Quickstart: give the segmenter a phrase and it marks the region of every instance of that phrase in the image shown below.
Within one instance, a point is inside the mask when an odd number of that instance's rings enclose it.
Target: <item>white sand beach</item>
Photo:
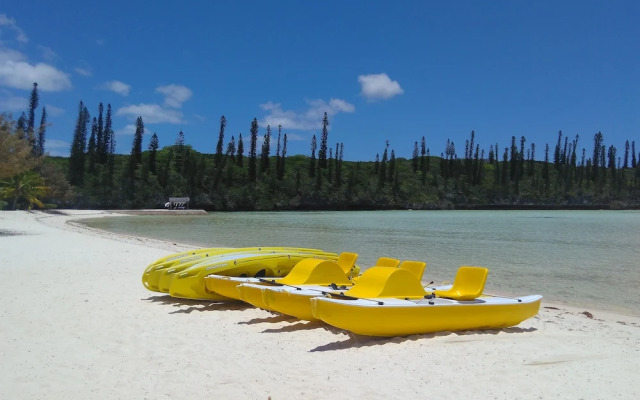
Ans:
[[[449,399],[453,398],[530,399],[640,399],[640,318],[550,304],[545,300],[538,316],[510,329],[479,332],[451,332],[386,339],[355,336],[319,323],[303,322],[239,304],[216,304],[176,299],[146,290],[141,283],[143,268],[156,259],[191,246],[108,233],[69,224],[73,219],[110,214],[106,212],[79,211],[57,214],[18,211],[0,213],[0,299],[0,399],[333,399]]]

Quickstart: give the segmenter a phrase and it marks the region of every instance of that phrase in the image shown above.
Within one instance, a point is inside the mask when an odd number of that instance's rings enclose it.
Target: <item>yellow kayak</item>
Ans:
[[[279,251],[290,251],[323,252],[322,250],[301,248],[283,247],[247,247],[245,248],[216,248],[198,249],[185,252],[177,253],[164,257],[151,263],[145,270],[142,276],[142,283],[149,290],[168,293],[169,289],[167,284],[171,282],[172,275],[182,271],[211,257],[223,257],[229,254],[253,252],[267,252],[271,253]]]
[[[498,329],[514,326],[529,318],[533,317],[538,313],[542,297],[541,295],[531,295],[517,298],[482,297],[472,300],[457,300],[442,298],[416,300],[392,299],[348,299],[315,297],[310,300],[313,316],[333,326],[361,335],[391,337],[430,333],[441,331],[477,330]]]
[[[313,321],[317,320],[312,313],[310,300],[315,297],[331,294],[339,294],[349,288],[348,292],[355,293],[356,288],[369,285],[373,276],[380,276],[379,271],[393,272],[395,268],[377,265],[368,269],[358,279],[355,285],[344,285],[341,281],[329,284],[321,282],[314,284],[288,285],[281,280],[276,282],[282,284],[278,286],[264,286],[261,291],[261,301],[267,309],[306,320]],[[427,263],[416,261],[403,261],[397,268],[402,269],[413,275],[415,281],[419,283]],[[424,290],[420,285],[417,289],[417,296],[421,297],[425,294]],[[402,288],[403,295],[408,295],[409,286]],[[445,289],[449,286],[443,286],[436,289]]]
[[[150,269],[161,264],[167,263],[178,262],[182,259],[188,257],[196,255],[201,253],[205,253],[222,250],[232,250],[232,248],[217,247],[215,248],[206,248],[196,249],[175,253],[166,256],[156,260],[149,265],[145,271],[145,272]]]
[[[351,278],[359,274],[359,267],[355,265],[358,255],[354,253],[342,252],[335,261],[317,260],[304,260],[294,266],[290,273],[284,278],[265,280],[261,278],[241,277],[232,277],[213,274],[209,275],[204,278],[207,290],[227,297],[239,300],[244,300],[238,286],[242,284],[263,285],[284,284],[295,285],[327,282],[326,284],[334,282],[339,282],[346,285],[352,285]],[[388,262],[399,263],[399,261],[385,258]]]
[[[338,256],[334,253],[299,251],[280,251],[271,253],[261,252],[231,253],[219,258],[205,260],[188,268],[183,271],[173,275],[169,287],[169,294],[174,297],[220,301],[233,300],[227,297],[207,290],[204,279],[208,275],[212,274],[233,276],[284,277],[299,262],[305,259],[335,260]]]
[[[482,295],[488,272],[486,268],[464,266],[459,269],[453,284],[450,288],[427,292],[414,277],[401,270],[377,269],[367,276],[363,275],[358,284],[351,289],[337,295],[325,297],[315,297],[310,299],[312,315],[316,318],[336,327],[358,334],[373,336],[403,336],[443,331],[499,329],[516,325],[538,313],[542,296],[532,295],[516,298],[511,298]]]

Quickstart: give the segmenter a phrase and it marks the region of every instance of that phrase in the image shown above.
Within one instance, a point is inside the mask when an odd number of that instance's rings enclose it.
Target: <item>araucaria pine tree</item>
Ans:
[[[149,151],[150,149],[149,158],[149,170],[152,174],[156,174],[157,166],[156,164],[157,152],[159,145],[158,137],[156,133],[153,133],[149,143]]]
[[[131,153],[132,161],[139,165],[142,161],[142,143],[144,132],[144,124],[141,116],[138,116],[136,122],[136,130],[134,136]]]
[[[78,115],[72,143],[70,150],[69,165],[69,181],[72,185],[81,186],[84,180],[84,169],[86,145],[87,127],[90,117],[87,109],[81,100],[78,109]]]
[[[98,113],[98,117],[96,123],[95,146],[95,152],[96,158],[99,163],[104,163],[106,159],[106,153],[107,145],[105,141],[104,127],[103,114],[104,108],[102,102],[99,105]]]
[[[277,145],[276,150],[276,176],[279,176],[280,166],[280,162],[281,142],[281,134],[282,126],[280,125],[279,124],[278,129]]]
[[[42,114],[39,128],[37,138],[37,155],[39,156],[44,154],[45,148],[46,135],[47,117],[46,107],[43,106],[42,110]]]
[[[136,122],[136,130],[134,136],[129,162],[129,184],[127,192],[129,199],[134,199],[136,194],[137,187],[136,176],[136,171],[141,163],[142,161],[142,141],[144,133],[144,124],[141,116],[138,116]]]
[[[96,152],[96,146],[97,124],[97,120],[94,116],[91,126],[91,132],[87,148],[87,156],[89,161],[89,165],[88,170],[91,174],[95,172]]]
[[[107,111],[102,136],[102,140],[99,145],[97,150],[98,152],[98,162],[102,164],[107,163],[112,156],[115,152],[115,140],[114,133],[112,129],[111,109],[111,105],[109,103],[107,106]],[[100,117],[98,121],[98,134],[100,131]]]
[[[269,168],[270,146],[271,129],[269,125],[267,125],[266,132],[264,136],[263,141],[261,155],[261,172],[268,172]]]
[[[232,135],[231,139],[227,146],[226,154],[227,154],[232,164],[235,162],[235,158],[236,146],[235,137]]]
[[[243,134],[239,133],[238,145],[237,146],[236,165],[239,167],[243,167],[244,146],[243,144],[242,135]]]
[[[309,177],[315,177],[316,161],[316,154],[317,142],[316,137],[317,136],[313,135],[311,145],[311,154],[309,168]]]
[[[257,143],[258,127],[258,123],[255,117],[251,124],[250,130],[251,136],[250,148],[249,157],[249,179],[252,183],[256,181],[257,172],[256,168],[257,168],[256,162],[257,154]]]
[[[604,151],[602,150],[603,144],[603,133],[599,132],[594,135],[594,148],[592,162],[593,160],[593,170],[592,179],[596,180],[598,178],[599,166],[604,164]]]
[[[328,117],[325,111],[322,123],[323,126],[322,129],[320,148],[318,152],[318,160],[319,168],[323,169],[327,167],[327,157],[328,135],[328,128],[329,122]]]
[[[285,168],[285,164],[287,148],[287,134],[285,133],[284,135],[280,163],[279,163],[277,175],[277,179],[282,180],[284,176]]]
[[[33,88],[30,96],[28,114],[27,137],[33,149],[34,154],[38,154],[37,146],[37,142],[34,129],[35,127],[35,111],[38,105],[39,100],[38,87],[38,83],[33,83]]]
[[[223,155],[224,136],[224,132],[226,125],[226,119],[223,114],[220,119],[220,124],[219,135],[217,144],[216,148],[215,163],[215,167],[218,168],[221,163]]]

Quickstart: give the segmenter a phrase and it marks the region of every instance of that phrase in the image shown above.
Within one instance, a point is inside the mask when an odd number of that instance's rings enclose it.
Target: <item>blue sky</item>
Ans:
[[[432,155],[443,153],[447,138],[453,141],[460,157],[472,129],[483,150],[496,143],[504,150],[514,136],[536,144],[536,159],[543,159],[544,144],[555,145],[559,129],[571,139],[580,134],[579,148],[591,153],[594,133],[602,131],[606,145],[616,145],[620,156],[626,140],[640,142],[640,1],[321,1],[217,1],[173,3],[130,1],[77,2],[79,1],[9,1],[0,6],[0,112],[11,112],[16,119],[25,110],[33,81],[39,82],[41,105],[46,105],[49,114],[46,149],[52,155],[68,155],[79,101],[83,100],[92,116],[96,116],[99,102],[112,104],[118,153],[130,153],[136,116],[141,115],[146,125],[144,148],[155,131],[162,147],[175,143],[179,130],[197,151],[214,153],[222,114],[227,119],[226,140],[241,133],[247,149],[251,119],[258,118],[261,136],[269,123],[276,134],[278,123],[289,137],[288,155],[310,153],[311,136],[320,136],[322,115],[327,111],[330,121],[329,144],[344,143],[344,160],[374,160],[388,141],[398,157],[412,157],[414,142],[424,137]]]

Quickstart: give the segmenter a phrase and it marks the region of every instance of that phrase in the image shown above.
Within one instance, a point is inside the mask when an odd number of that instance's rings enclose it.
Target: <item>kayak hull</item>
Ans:
[[[311,290],[297,290],[289,288],[277,287],[266,287],[262,289],[262,300],[264,304],[272,310],[277,312],[295,317],[302,320],[313,321],[319,320],[313,315],[310,300],[315,297],[322,295],[322,292]]]
[[[417,301],[394,299],[359,299],[353,300],[319,297],[310,299],[313,316],[333,326],[361,335],[388,337],[430,333],[444,331],[478,330],[499,329],[514,326],[538,314],[542,296],[538,295],[529,295],[517,299],[487,296],[467,301],[460,301],[443,298],[427,299]]]
[[[230,254],[253,253],[259,252],[262,253],[287,252],[294,251],[312,253],[323,253],[322,250],[315,249],[288,247],[247,247],[245,248],[212,248],[198,249],[172,254],[159,259],[150,264],[143,273],[142,278],[142,283],[148,290],[168,293],[170,282],[173,276],[198,263],[217,257],[224,257]]]
[[[225,276],[221,275],[209,275],[204,278],[206,291],[219,294],[223,296],[237,300],[242,300],[240,293],[238,290],[238,286],[244,283],[260,284],[259,278]]]
[[[289,286],[265,286],[262,290],[262,300],[264,304],[274,311],[284,314],[291,315],[303,320],[312,321],[319,321],[312,313],[311,298],[320,297],[330,294],[339,295],[352,286],[341,286],[337,291],[330,286],[316,285],[301,285],[297,287]],[[427,287],[428,290],[447,289],[451,285],[443,285],[441,286]]]
[[[268,311],[275,311],[265,303],[263,299],[262,292],[264,285],[260,284],[243,283],[237,286],[237,289],[239,293],[241,300],[254,306]]]
[[[294,266],[302,260],[312,258],[335,260],[338,256],[334,253],[294,251],[273,253],[254,253],[230,254],[219,259],[203,261],[184,270],[172,278],[169,289],[169,294],[173,297],[219,301],[225,301],[233,299],[207,290],[204,278],[208,275],[212,274],[241,277],[282,277],[289,273]]]
[[[328,285],[335,282],[344,285],[351,285],[350,279],[341,268],[336,261],[316,258],[306,258],[297,263],[285,277],[273,279],[268,282],[259,279],[247,277],[231,277],[216,275],[209,275],[204,278],[206,287],[208,291],[220,294],[235,299],[242,300],[241,293],[238,289],[238,286],[244,283],[249,283],[253,285],[263,285],[269,288],[272,284],[279,285],[307,285],[311,284],[320,285]],[[256,302],[259,296],[255,293]]]

